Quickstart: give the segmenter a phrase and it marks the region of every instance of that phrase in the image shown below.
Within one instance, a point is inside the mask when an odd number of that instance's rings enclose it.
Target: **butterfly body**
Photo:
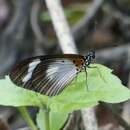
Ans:
[[[58,94],[75,78],[80,71],[84,70],[84,68],[90,64],[92,59],[94,58],[94,54],[91,54],[91,56],[90,53],[86,56],[85,56],[74,54],[55,55],[39,56],[34,57],[26,59],[16,65],[12,70],[9,75],[11,80],[17,85],[28,89],[33,90],[40,93],[44,94],[48,96],[54,96]]]

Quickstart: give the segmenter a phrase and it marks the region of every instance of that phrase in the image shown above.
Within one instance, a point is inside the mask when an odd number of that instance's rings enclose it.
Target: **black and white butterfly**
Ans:
[[[57,95],[61,92],[62,92],[65,87],[77,76],[77,74],[83,70],[87,71],[86,70],[86,66],[87,68],[91,62],[95,57],[95,53],[93,51],[91,52],[90,52],[85,56],[74,54],[53,55],[39,56],[38,56],[26,59],[16,65],[12,70],[9,75],[14,84],[15,84],[18,86],[23,87],[27,89],[33,90],[37,92],[41,93],[48,96],[53,96]]]

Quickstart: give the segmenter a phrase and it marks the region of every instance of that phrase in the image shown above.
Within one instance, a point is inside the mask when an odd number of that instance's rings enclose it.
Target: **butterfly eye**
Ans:
[[[90,51],[87,56],[93,58],[94,60],[95,56],[95,51]]]
[[[95,59],[95,53],[93,53],[92,58]]]
[[[92,57],[94,60],[95,56],[95,51],[92,51]]]

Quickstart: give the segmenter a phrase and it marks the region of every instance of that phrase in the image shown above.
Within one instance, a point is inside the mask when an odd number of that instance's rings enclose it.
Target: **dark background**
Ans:
[[[130,87],[130,77],[129,73],[130,67],[130,0],[105,0],[101,2],[98,6],[93,5],[93,1],[89,0],[61,0],[65,10],[65,14],[71,28],[72,34],[75,40],[77,49],[79,53],[84,55],[90,50],[96,50],[96,62],[101,63],[113,69],[115,74],[121,79],[124,85]],[[59,46],[55,31],[52,25],[52,22],[45,4],[44,1],[40,0],[35,1],[31,0],[0,0],[0,74],[1,78],[8,74],[12,67],[19,61],[28,57],[39,55],[52,54],[62,54],[61,48]],[[126,125],[130,125],[130,106],[129,102],[128,102],[112,106],[114,105],[101,103],[98,107],[95,108],[99,129],[104,130],[119,130],[126,129]],[[0,106],[0,130],[17,130],[20,128],[28,129],[26,124],[16,109],[11,107],[6,107]],[[75,112],[69,129],[81,130],[85,128],[83,128],[82,118],[80,112]],[[31,116],[35,118],[35,109],[30,109]],[[91,12],[87,11],[91,7]],[[122,126],[122,122],[124,123]]]

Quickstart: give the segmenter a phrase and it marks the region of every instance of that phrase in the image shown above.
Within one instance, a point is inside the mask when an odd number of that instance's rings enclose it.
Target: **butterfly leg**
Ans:
[[[78,87],[77,84],[78,80],[78,76],[77,74],[74,80],[74,81],[76,85],[76,87]]]
[[[86,86],[88,92],[89,90],[87,79],[87,72],[86,67],[84,67],[86,78]]]

